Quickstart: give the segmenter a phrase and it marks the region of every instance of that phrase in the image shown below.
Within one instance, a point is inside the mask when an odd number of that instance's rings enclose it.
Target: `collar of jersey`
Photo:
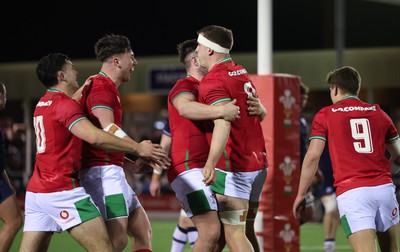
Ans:
[[[228,58],[225,58],[217,62],[217,64],[229,61],[233,60],[232,59],[231,57],[226,57]]]
[[[108,75],[102,71],[100,71],[99,74],[104,76],[104,77],[108,78]]]
[[[344,100],[351,99],[355,99],[360,100],[357,96],[351,95],[345,97],[341,100],[343,101]]]
[[[48,92],[62,92],[60,90],[54,89],[47,89]]]

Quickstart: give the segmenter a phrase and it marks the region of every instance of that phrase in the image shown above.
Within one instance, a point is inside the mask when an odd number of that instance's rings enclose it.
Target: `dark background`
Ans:
[[[224,26],[233,30],[235,41],[233,52],[255,52],[257,48],[257,0],[237,1],[228,0],[168,1],[143,0],[141,1],[99,1],[94,3],[83,1],[76,3],[68,1],[52,1],[46,5],[32,1],[25,3],[20,1],[8,2],[8,7],[2,6],[0,18],[1,26],[0,62],[37,61],[45,54],[55,52],[64,52],[73,59],[94,59],[93,47],[96,40],[107,33],[118,33],[130,37],[136,57],[152,55],[170,55],[176,53],[175,44],[189,38],[195,38],[197,30],[207,25],[216,24]],[[273,5],[273,51],[320,49],[334,49],[334,0],[274,0]],[[384,3],[384,0],[369,1],[365,0],[345,0],[345,16],[346,23],[345,42],[346,48],[373,47],[400,46],[400,5]]]

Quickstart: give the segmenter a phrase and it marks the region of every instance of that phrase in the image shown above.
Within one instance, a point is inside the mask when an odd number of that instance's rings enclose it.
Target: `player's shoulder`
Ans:
[[[92,79],[91,85],[93,89],[103,89],[112,88],[116,87],[112,80],[108,77],[106,77],[102,75],[99,74],[95,76]]]
[[[175,85],[175,86],[188,85],[198,85],[199,83],[199,81],[193,77],[191,76],[189,76],[185,78],[178,79]]]

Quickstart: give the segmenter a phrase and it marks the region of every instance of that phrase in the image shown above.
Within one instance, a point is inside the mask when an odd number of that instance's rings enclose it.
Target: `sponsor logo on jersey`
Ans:
[[[365,107],[359,106],[348,106],[350,107],[336,108],[332,108],[332,112],[344,112],[361,111],[376,111],[376,106]]]
[[[39,103],[35,106],[38,107],[43,107],[50,106],[52,103],[51,99],[50,101],[44,102],[43,101],[37,102]]]
[[[228,71],[228,75],[231,76],[238,76],[243,74],[247,74],[247,73],[246,69],[239,69],[241,70],[232,71]]]

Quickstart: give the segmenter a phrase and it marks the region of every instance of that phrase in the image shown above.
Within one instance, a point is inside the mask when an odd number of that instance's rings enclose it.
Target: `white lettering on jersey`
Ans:
[[[246,69],[239,69],[241,70],[231,71],[233,72],[228,72],[228,75],[231,76],[236,76],[240,75],[245,74],[247,73]]]
[[[37,107],[42,107],[49,106],[53,103],[52,102],[51,100],[46,102],[41,101],[35,106]]]
[[[349,106],[351,107],[336,108],[338,109],[332,108],[332,112],[344,112],[361,111],[376,111],[376,106],[365,107],[357,106]]]

